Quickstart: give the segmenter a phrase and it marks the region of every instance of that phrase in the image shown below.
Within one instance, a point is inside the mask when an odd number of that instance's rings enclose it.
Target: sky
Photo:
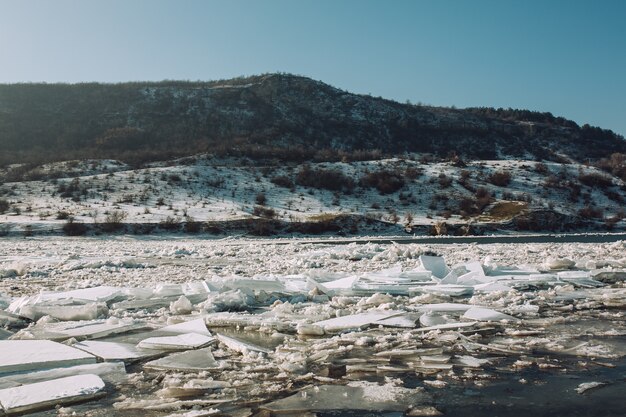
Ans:
[[[191,80],[212,80],[271,72],[286,72],[307,76],[345,90],[397,100],[441,106],[471,107],[475,106],[508,107],[542,111],[626,134],[626,0],[529,0],[105,0],[0,0],[0,83],[33,82],[113,82],[174,79]]]

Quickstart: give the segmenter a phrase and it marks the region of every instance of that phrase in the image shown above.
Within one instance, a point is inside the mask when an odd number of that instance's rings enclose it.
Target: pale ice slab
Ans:
[[[122,361],[128,363],[130,363],[145,359],[151,358],[161,353],[151,349],[149,350],[139,348],[132,344],[126,343],[102,341],[92,341],[85,341],[74,344],[73,347],[89,353],[105,361]]]
[[[237,352],[244,354],[250,351],[253,351],[267,354],[272,352],[270,350],[254,344],[243,341],[233,337],[224,335],[225,334],[216,333],[216,336],[219,341],[230,349]]]
[[[91,374],[95,374],[102,378],[105,382],[113,384],[119,384],[126,381],[127,377],[124,363],[120,362],[108,362],[106,363],[96,363],[66,367],[26,373],[11,374],[0,378],[0,389],[35,383],[71,376]]]
[[[420,327],[415,330],[421,332],[426,332],[436,330],[447,330],[458,329],[462,328],[471,327],[477,324],[476,320],[471,322],[459,322],[447,323],[436,325],[425,327]]]
[[[110,319],[108,320],[72,321],[67,322],[39,324],[23,330],[16,334],[14,338],[23,339],[45,339],[61,341],[71,338],[84,339],[97,339],[112,335],[120,334],[142,329],[149,327],[144,323],[131,320],[124,320]]]
[[[423,389],[411,389],[390,385],[380,385],[373,383],[360,382],[351,383],[346,386],[334,385],[324,385],[307,388],[292,396],[263,405],[262,408],[278,414],[297,413],[312,411],[350,410],[377,411],[405,411],[413,405],[420,405],[432,399]]]
[[[322,286],[327,289],[336,291],[341,290],[347,290],[351,289],[359,277],[356,275],[338,279],[333,281],[325,282],[321,283]]]
[[[419,288],[419,292],[441,295],[454,296],[470,296],[473,292],[473,287],[471,286],[450,284],[439,284],[441,285],[425,286]]]
[[[358,329],[367,326],[384,319],[401,314],[396,311],[372,311],[374,312],[369,312],[345,316],[319,321],[314,324],[323,328],[327,332],[337,332],[352,329]]]
[[[411,314],[403,314],[376,321],[373,325],[380,325],[388,327],[409,328],[414,328],[419,317],[419,315]]]
[[[427,327],[440,325],[457,321],[450,318],[445,315],[438,313],[434,313],[429,311],[419,317],[419,322],[422,327]]]
[[[196,349],[205,346],[214,341],[213,337],[201,334],[193,333],[187,333],[174,336],[153,337],[142,340],[138,345],[139,348],[149,349],[170,350],[181,350]]]
[[[45,303],[30,304],[22,306],[19,310],[19,314],[32,320],[36,321],[45,316],[49,316],[61,321],[70,321],[93,320],[100,318],[107,317],[109,312],[108,307],[103,303],[97,302],[77,303],[75,302],[71,304],[60,302],[43,302]]]
[[[108,286],[97,286],[99,287],[94,287],[63,292],[49,293],[44,293],[42,296],[43,300],[77,299],[86,300],[97,302],[107,302],[123,294],[123,288]]]
[[[588,382],[579,384],[579,385],[576,389],[576,390],[578,394],[582,394],[589,390],[595,389],[608,384],[604,383],[606,382],[599,382],[596,381],[592,382]]]
[[[146,363],[143,367],[152,369],[165,370],[190,371],[196,372],[215,369],[219,368],[219,365],[212,355],[210,348],[201,349],[172,354],[162,358]]]
[[[91,374],[68,377],[11,388],[0,390],[0,403],[3,409],[6,414],[12,414],[23,413],[40,409],[51,408],[57,405],[61,405],[94,398],[104,389],[105,385],[102,379],[96,375]]]
[[[437,278],[442,279],[449,273],[449,269],[445,262],[444,258],[437,256],[432,256],[422,255],[418,257],[422,267],[426,270],[431,272],[433,276]]]
[[[474,368],[479,368],[489,363],[490,363],[489,359],[482,359],[467,355],[459,355],[461,356],[456,356],[454,360],[454,364],[458,366]]]
[[[38,370],[92,363],[96,362],[95,356],[77,349],[58,343],[46,340],[8,340],[4,341],[0,341],[0,374]]]
[[[499,321],[504,320],[517,321],[518,319],[512,316],[490,309],[482,307],[472,307],[466,311],[462,317],[466,319],[481,321]]]
[[[435,303],[431,304],[426,304],[422,305],[417,308],[419,311],[442,312],[464,312],[474,306],[469,304],[455,303]]]
[[[164,327],[158,330],[165,332],[180,334],[189,333],[193,333],[202,334],[207,336],[211,336],[211,332],[207,329],[204,318],[199,318],[171,325]]]

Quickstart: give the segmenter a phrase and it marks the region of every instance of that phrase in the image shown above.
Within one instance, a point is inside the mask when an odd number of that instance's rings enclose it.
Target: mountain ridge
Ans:
[[[606,158],[613,153],[626,153],[626,140],[612,131],[575,123],[551,114],[524,110],[481,108],[460,109],[398,103],[392,100],[351,93],[306,77],[289,74],[266,74],[255,76],[206,82],[174,81],[107,84],[93,83],[69,84],[0,84],[0,164],[33,162],[40,163],[72,159],[113,158],[139,165],[144,163],[207,152],[220,156],[243,156],[255,159],[275,159],[294,162],[371,159],[375,155],[396,156],[406,153],[431,153],[444,158],[453,154],[468,159],[496,159],[517,158],[558,161]]]

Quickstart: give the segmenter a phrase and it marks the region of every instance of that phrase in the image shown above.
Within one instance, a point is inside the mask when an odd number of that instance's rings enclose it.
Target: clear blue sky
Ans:
[[[353,92],[436,105],[513,107],[544,111],[626,134],[626,0],[587,1],[571,0],[434,0],[430,1],[410,0],[221,0],[0,0],[0,83],[36,81],[63,82],[182,79],[207,80],[278,71],[302,74]]]

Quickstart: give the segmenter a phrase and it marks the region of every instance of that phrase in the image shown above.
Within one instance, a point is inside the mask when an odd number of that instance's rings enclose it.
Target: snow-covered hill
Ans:
[[[71,234],[116,232],[147,233],[158,231],[183,231],[196,233],[307,234],[324,232],[397,234],[403,231],[420,234],[470,234],[504,230],[530,231],[553,230],[621,229],[624,225],[622,205],[626,195],[623,181],[595,168],[579,164],[540,163],[524,160],[428,162],[424,157],[414,155],[408,158],[353,162],[331,162],[301,165],[278,165],[256,166],[248,159],[218,159],[202,156],[134,169],[122,163],[109,160],[74,161],[44,165],[39,170],[40,181],[7,182],[0,187],[0,233],[7,234],[55,231]]]

